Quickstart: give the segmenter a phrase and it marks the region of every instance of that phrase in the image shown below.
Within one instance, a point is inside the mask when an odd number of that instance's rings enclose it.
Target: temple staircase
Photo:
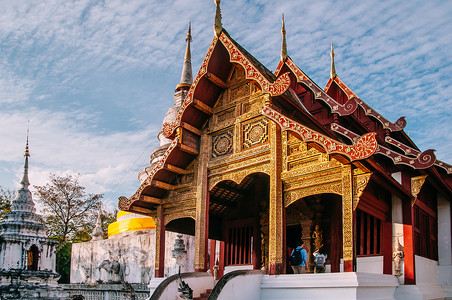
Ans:
[[[209,296],[212,291],[212,289],[207,289],[206,292],[202,293],[201,293],[199,297],[194,297],[193,300],[207,300]]]

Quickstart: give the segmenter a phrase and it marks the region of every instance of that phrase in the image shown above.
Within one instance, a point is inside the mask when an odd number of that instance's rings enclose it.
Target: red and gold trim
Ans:
[[[253,80],[258,83],[264,93],[268,93],[272,96],[277,96],[282,94],[289,88],[290,84],[290,78],[288,73],[285,73],[278,77],[275,82],[271,83],[263,75],[247,58],[223,31],[219,38],[222,43],[228,51],[230,58],[230,62],[237,63],[243,67],[245,71],[245,75],[247,79]]]
[[[322,146],[328,154],[340,154],[347,157],[351,161],[359,160],[367,158],[374,154],[378,146],[376,139],[376,133],[368,133],[362,136],[355,142],[351,145],[344,144],[339,142],[302,125],[295,121],[266,106],[262,110],[262,114],[276,122],[283,130],[289,130],[299,135],[304,142],[314,142]]]

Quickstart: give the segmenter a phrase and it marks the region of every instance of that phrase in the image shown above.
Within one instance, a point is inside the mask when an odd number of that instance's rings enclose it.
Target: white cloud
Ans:
[[[146,165],[167,108],[172,105],[171,94],[180,77],[187,24],[191,18],[193,38],[192,48],[193,70],[195,74],[213,37],[214,2],[201,0],[183,1],[130,0],[97,1],[93,0],[67,1],[51,0],[38,2],[0,0],[0,144],[0,184],[5,185],[3,177],[12,172],[20,181],[22,161],[19,156],[23,151],[27,119],[31,125],[31,184],[44,184],[50,171],[58,174],[81,173],[80,181],[92,192],[113,192],[128,196],[138,187],[137,172]],[[370,105],[392,121],[403,115],[407,116],[407,130],[421,149],[436,148],[438,157],[452,164],[450,120],[452,116],[452,87],[450,83],[452,72],[452,23],[449,16],[452,12],[452,2],[382,1],[377,5],[370,1],[350,2],[342,1],[307,2],[302,5],[295,1],[232,1],[222,2],[223,24],[234,39],[271,70],[278,64],[281,44],[281,13],[285,13],[289,56],[321,87],[328,80],[330,64],[329,49],[331,40],[335,43],[337,72],[343,81]]]
[[[14,166],[17,170],[9,170],[16,174],[16,184],[19,183],[23,170],[20,166],[23,162],[20,156],[24,148],[27,119],[30,120],[30,180],[33,185],[42,185],[46,183],[51,172],[58,175],[73,174],[80,174],[80,183],[85,186],[90,193],[116,193],[133,192],[129,186],[138,185],[136,177],[138,170],[148,164],[150,150],[156,146],[155,136],[160,128],[150,125],[140,130],[108,133],[85,131],[82,117],[74,120],[66,114],[40,110],[9,114],[0,113],[0,140],[7,140],[10,144],[6,147],[0,147],[0,160],[18,162]],[[117,190],[119,188],[127,189],[125,191]],[[111,202],[117,199],[110,199]],[[89,114],[84,117],[89,118]]]

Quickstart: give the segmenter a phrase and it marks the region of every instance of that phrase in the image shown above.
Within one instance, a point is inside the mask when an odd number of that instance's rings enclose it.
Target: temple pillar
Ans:
[[[414,240],[413,218],[413,208],[410,201],[403,201],[402,205],[403,209],[403,224],[404,256],[404,264],[405,284],[416,284],[415,277],[415,270],[414,247]]]
[[[342,168],[342,216],[343,238],[343,252],[344,272],[353,272],[353,202],[352,172],[351,165],[344,165]]]
[[[165,250],[165,230],[163,210],[163,205],[159,205],[157,208],[157,215],[154,219],[156,228],[156,234],[155,265],[155,277],[160,278],[164,277],[164,272]]]
[[[301,220],[300,223],[302,230],[302,234],[301,239],[304,243],[304,247],[308,250],[308,255],[307,270],[311,270],[309,268],[313,263],[313,257],[312,253],[314,252],[311,241],[312,235],[312,230],[313,220]]]
[[[271,160],[270,163],[270,186],[269,209],[269,274],[275,275],[284,273],[285,268],[284,249],[284,236],[285,224],[283,216],[283,212],[284,208],[282,194],[281,168],[282,164],[281,145],[281,130],[277,124],[270,120],[269,127]]]
[[[205,272],[207,269],[208,236],[209,220],[209,202],[208,179],[208,170],[207,166],[208,156],[208,142],[209,140],[207,135],[201,135],[200,150],[198,163],[197,176],[196,205],[195,239],[195,272]]]

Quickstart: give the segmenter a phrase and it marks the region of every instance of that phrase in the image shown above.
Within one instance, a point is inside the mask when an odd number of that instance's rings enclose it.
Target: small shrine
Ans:
[[[28,136],[25,151],[25,161],[23,178],[21,182],[21,186],[11,204],[11,211],[5,215],[4,221],[0,223],[0,294],[7,299],[66,299],[67,294],[56,284],[60,276],[55,270],[56,248],[56,241],[50,239],[47,235],[47,227],[43,224],[41,216],[37,214],[29,187],[28,170],[29,151]]]

